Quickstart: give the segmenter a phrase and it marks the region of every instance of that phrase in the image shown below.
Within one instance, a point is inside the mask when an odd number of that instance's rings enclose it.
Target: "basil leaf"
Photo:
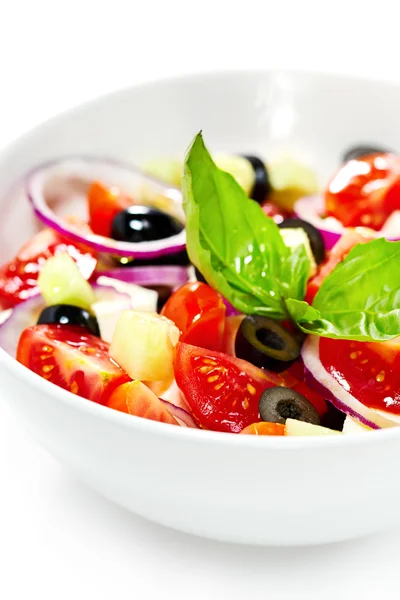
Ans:
[[[325,337],[363,341],[384,341],[392,339],[400,335],[400,242],[390,242],[383,238],[379,238],[370,242],[355,246],[346,257],[324,280],[311,307],[305,302],[298,302],[289,299],[286,303],[289,313],[304,332],[316,334]]]
[[[242,188],[231,175],[217,168],[205,146],[200,132],[188,152],[185,160],[182,187],[186,217],[187,249],[191,261],[201,272],[210,285],[222,294],[238,310],[245,313],[266,315],[280,319],[288,317],[283,298],[303,299],[310,270],[310,260],[304,247],[298,247],[293,251],[286,246],[274,221],[266,216],[258,204],[248,198]]]

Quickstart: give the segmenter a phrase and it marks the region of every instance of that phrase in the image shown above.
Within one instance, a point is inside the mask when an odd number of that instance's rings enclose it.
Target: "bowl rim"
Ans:
[[[138,429],[150,435],[159,435],[181,441],[187,440],[192,443],[208,444],[212,443],[229,447],[233,446],[268,450],[307,451],[311,448],[348,447],[387,443],[393,438],[399,438],[400,430],[398,426],[358,434],[294,437],[239,435],[230,433],[180,427],[126,414],[83,398],[61,388],[37,375],[0,348],[0,365],[10,372],[16,379],[39,392],[49,396],[54,395],[64,404],[72,408],[122,427],[128,431]],[[125,86],[114,91],[97,96],[60,112],[41,122],[6,145],[0,152],[0,165],[26,144],[34,140],[35,136],[66,118],[73,118],[75,114],[105,102],[111,102],[127,94],[144,91],[149,92],[162,86],[171,86],[207,80],[234,78],[239,79],[287,76],[291,78],[309,78],[360,85],[379,86],[389,90],[400,89],[400,84],[381,78],[303,69],[272,68],[268,69],[225,69],[213,71],[208,70],[174,76],[160,77],[133,85]]]

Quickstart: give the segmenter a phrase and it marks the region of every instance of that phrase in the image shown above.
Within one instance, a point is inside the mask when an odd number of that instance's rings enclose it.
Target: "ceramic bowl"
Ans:
[[[38,377],[0,350],[0,396],[14,409],[34,437],[74,475],[111,500],[147,518],[173,528],[201,536],[241,543],[271,545],[301,545],[331,542],[362,536],[388,527],[399,517],[400,483],[396,460],[400,453],[400,428],[355,435],[314,438],[285,438],[242,436],[179,428],[119,413],[75,396]],[[323,181],[338,164],[340,153],[353,142],[376,141],[400,150],[400,128],[396,126],[400,101],[400,88],[388,84],[316,74],[285,72],[229,72],[167,80],[118,92],[72,110],[40,126],[9,147],[0,157],[0,260],[7,260],[38,227],[19,182],[27,171],[40,162],[67,155],[94,154],[140,163],[157,155],[182,155],[196,132],[202,128],[207,144],[215,151],[252,153],[266,157],[284,148],[316,165]]]

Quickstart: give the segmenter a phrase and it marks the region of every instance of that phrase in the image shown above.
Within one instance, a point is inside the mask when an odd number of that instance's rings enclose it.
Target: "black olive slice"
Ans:
[[[89,313],[88,311],[73,305],[61,304],[45,307],[41,313],[38,320],[37,324],[56,324],[76,326],[82,327],[95,336],[100,337],[100,331],[98,322],[95,316]]]
[[[266,165],[262,160],[257,157],[250,155],[243,155],[244,158],[249,161],[253,168],[254,172],[254,182],[250,197],[260,204],[266,200],[267,196],[271,193],[272,189]]]
[[[171,215],[158,209],[147,206],[134,205],[122,211],[115,216],[112,222],[111,237],[116,240],[132,243],[137,243],[153,241],[163,239],[177,235],[183,230],[184,226],[180,221]]]
[[[286,419],[290,418],[318,425],[320,424],[319,414],[313,405],[303,396],[290,388],[278,387],[269,388],[264,391],[259,402],[259,410],[262,421],[281,423],[285,423]]]
[[[310,244],[311,249],[315,259],[316,263],[319,264],[324,261],[325,255],[325,245],[322,237],[319,231],[313,225],[308,222],[301,219],[293,218],[289,218],[284,220],[278,225],[280,229],[288,228],[292,228],[297,229],[302,228],[308,237]]]
[[[265,317],[256,315],[254,316],[246,316],[241,323],[236,336],[235,345],[235,352],[237,357],[245,360],[259,367],[278,372],[282,371],[289,367],[291,363],[299,357],[301,348],[298,339],[287,330],[278,321]]]

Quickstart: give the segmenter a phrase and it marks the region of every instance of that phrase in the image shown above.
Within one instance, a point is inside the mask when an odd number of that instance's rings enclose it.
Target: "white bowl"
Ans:
[[[400,455],[400,429],[394,429],[356,435],[315,438],[284,438],[241,436],[179,428],[119,413],[75,396],[38,377],[0,350],[0,394],[20,416],[35,439],[79,478],[110,499],[151,520],[196,535],[242,543],[278,545],[316,544],[348,539],[387,528],[398,519],[400,484],[396,458]],[[85,105],[49,121],[13,144],[0,158],[0,257],[3,262],[34,232],[37,226],[18,182],[27,171],[39,162],[68,154],[98,154],[140,162],[155,155],[182,154],[198,129],[203,129],[206,142],[212,149],[253,153],[267,157],[272,150],[287,148],[317,165],[323,178],[337,166],[341,150],[352,143],[375,141],[400,149],[400,130],[397,124],[400,88],[385,84],[330,76],[284,72],[203,74],[124,90]]]

